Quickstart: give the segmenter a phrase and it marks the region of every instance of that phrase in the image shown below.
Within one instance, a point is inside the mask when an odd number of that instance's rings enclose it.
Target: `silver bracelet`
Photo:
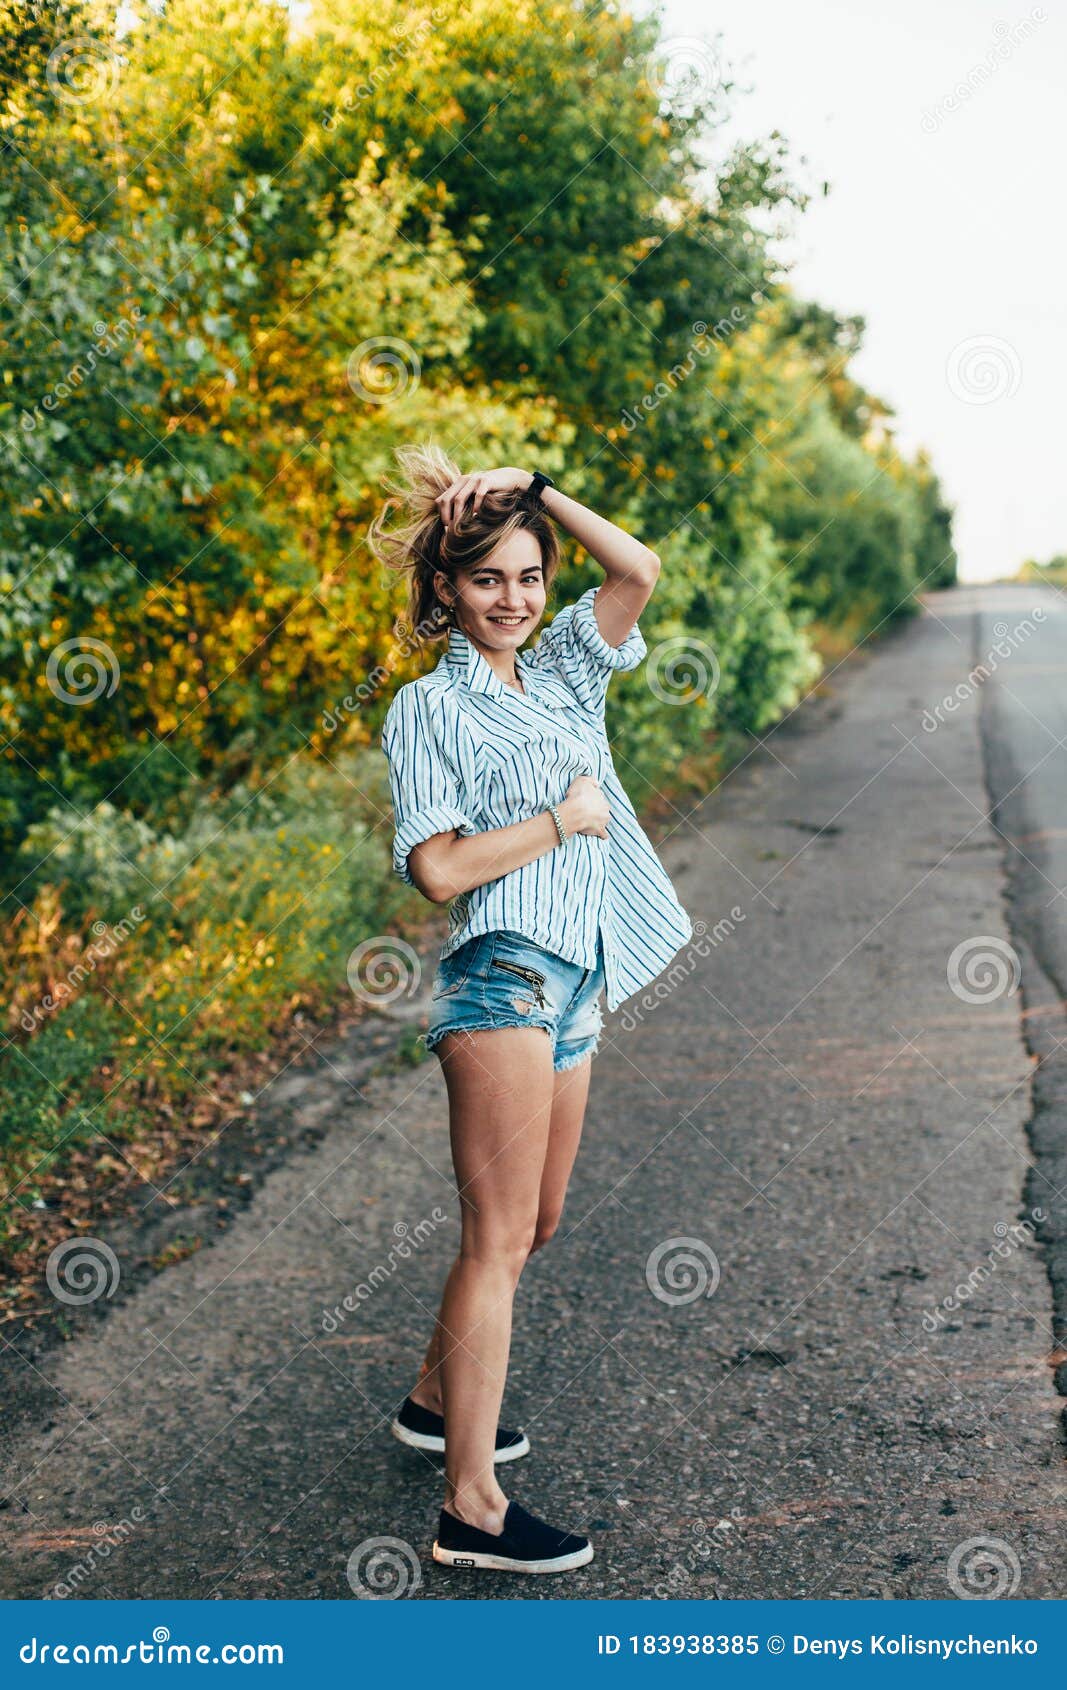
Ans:
[[[556,805],[549,805],[548,809],[552,816],[556,826],[559,837],[559,842],[561,845],[565,843],[568,836]]]

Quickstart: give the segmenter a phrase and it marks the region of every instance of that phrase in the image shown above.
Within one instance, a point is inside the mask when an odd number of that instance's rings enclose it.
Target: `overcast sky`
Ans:
[[[806,185],[830,181],[830,196],[814,199],[786,249],[797,291],[845,313],[862,313],[869,327],[856,375],[896,409],[898,436],[907,451],[925,443],[957,512],[956,539],[964,578],[975,580],[1012,572],[1025,557],[1067,552],[1067,474],[1064,467],[1067,318],[1064,113],[1067,99],[1067,0],[1031,7],[1010,0],[898,0],[890,7],[863,0],[663,0],[664,33],[682,62],[689,49],[680,38],[720,39],[720,55],[751,93],[735,95],[731,134],[748,138],[782,130]]]

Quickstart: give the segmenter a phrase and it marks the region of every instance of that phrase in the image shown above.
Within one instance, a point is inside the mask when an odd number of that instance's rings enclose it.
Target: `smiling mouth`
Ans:
[[[488,619],[501,626],[508,627],[512,627],[520,625],[527,619],[525,616],[509,617],[499,616],[490,616]]]

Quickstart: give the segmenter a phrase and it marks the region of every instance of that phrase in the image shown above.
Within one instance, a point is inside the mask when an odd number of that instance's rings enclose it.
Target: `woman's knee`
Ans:
[[[530,1255],[545,1246],[554,1236],[558,1228],[561,1216],[561,1209],[539,1211],[534,1228],[530,1248]]]
[[[506,1231],[473,1232],[462,1240],[460,1255],[464,1260],[477,1263],[494,1271],[507,1271],[517,1278],[524,1263],[533,1249],[538,1227],[537,1218],[516,1224]]]

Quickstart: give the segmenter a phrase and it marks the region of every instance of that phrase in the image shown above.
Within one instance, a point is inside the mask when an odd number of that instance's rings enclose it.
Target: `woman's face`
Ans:
[[[508,536],[481,565],[458,572],[453,603],[457,625],[480,648],[501,651],[518,649],[531,634],[544,614],[546,593],[540,547],[530,530],[521,529]],[[446,603],[449,589],[447,577],[439,575],[436,582]]]

